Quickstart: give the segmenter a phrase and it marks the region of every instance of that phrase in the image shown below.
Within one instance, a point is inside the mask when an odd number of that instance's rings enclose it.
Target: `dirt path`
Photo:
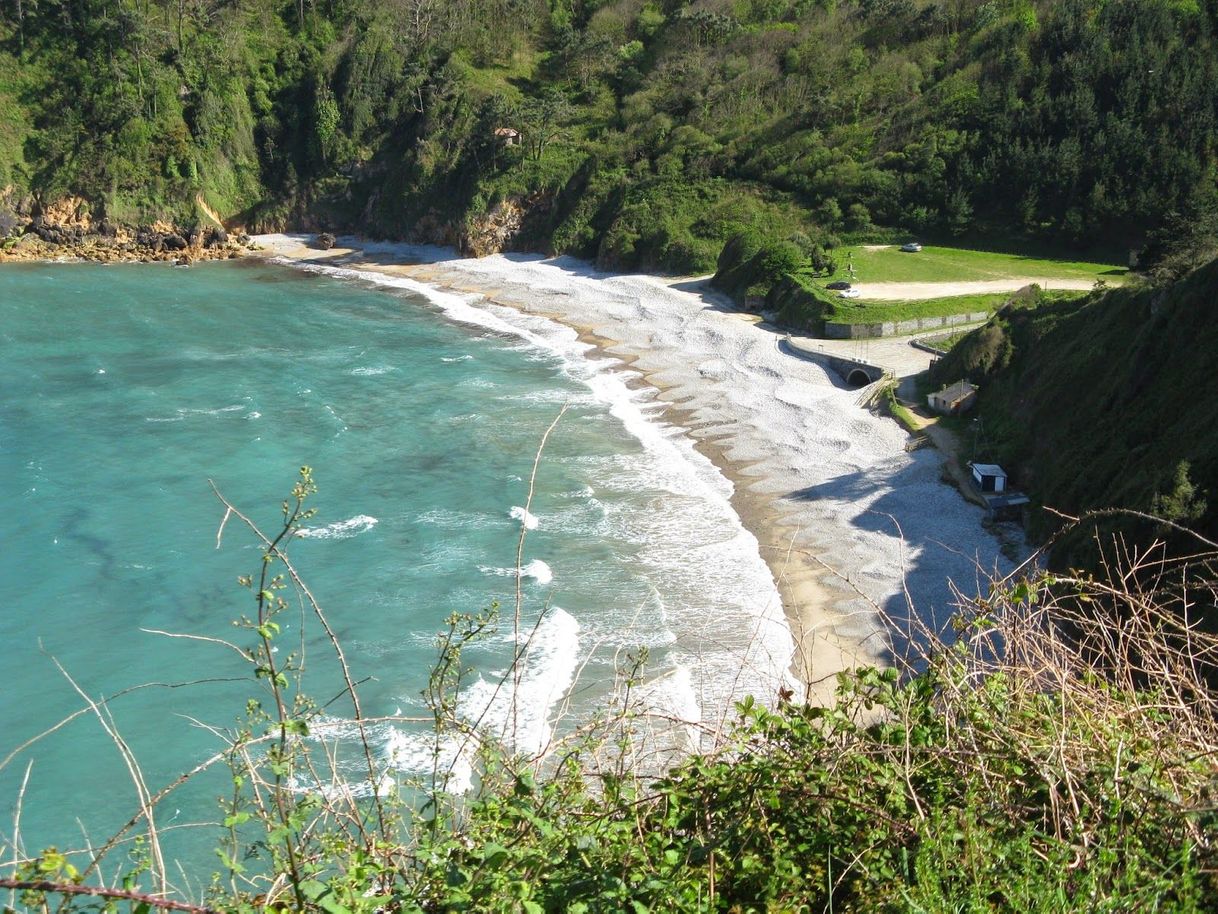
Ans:
[[[215,211],[209,206],[201,192],[196,195],[196,203],[202,212],[215,222],[217,226],[224,228],[224,222]]]
[[[1014,292],[1023,287],[1034,283],[1045,289],[1086,291],[1093,287],[1094,281],[1083,279],[1056,279],[1040,277],[1014,277],[1005,279],[977,281],[947,282],[897,282],[859,283],[854,286],[859,292],[862,299],[877,301],[905,301],[931,299],[977,294]]]

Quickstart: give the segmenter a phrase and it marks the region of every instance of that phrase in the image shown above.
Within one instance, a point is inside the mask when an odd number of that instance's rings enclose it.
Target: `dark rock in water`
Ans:
[[[323,250],[328,250],[334,247],[337,239],[333,234],[327,232],[323,232],[316,237],[314,245]]]

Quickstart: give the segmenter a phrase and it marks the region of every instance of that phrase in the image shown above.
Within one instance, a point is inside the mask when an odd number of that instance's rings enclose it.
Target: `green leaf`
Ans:
[[[224,819],[223,824],[225,828],[231,828],[243,824],[251,818],[251,814],[245,811],[241,811],[229,816]]]
[[[215,852],[222,862],[225,868],[237,874],[244,873],[244,868],[241,864],[231,857],[222,849],[216,847]]]
[[[504,847],[496,843],[489,843],[482,849],[482,858],[485,864],[492,867],[496,867],[509,855],[509,851]]]
[[[306,880],[300,884],[300,889],[303,895],[323,910],[333,914],[350,914],[350,909],[340,903],[335,899],[333,890],[330,886],[315,880]]]

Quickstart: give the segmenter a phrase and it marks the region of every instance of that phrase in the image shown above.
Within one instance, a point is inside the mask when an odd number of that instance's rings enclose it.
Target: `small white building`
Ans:
[[[520,140],[520,133],[516,129],[504,126],[500,127],[494,129],[493,134],[499,142],[506,146],[514,146],[519,144]]]
[[[1007,474],[1000,466],[992,464],[980,464],[974,463],[969,465],[972,470],[973,480],[978,489],[984,493],[1001,493],[1007,491]]]

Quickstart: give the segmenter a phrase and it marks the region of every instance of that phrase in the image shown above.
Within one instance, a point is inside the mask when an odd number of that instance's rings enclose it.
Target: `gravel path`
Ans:
[[[909,301],[933,299],[964,295],[1014,292],[1030,284],[1037,284],[1044,289],[1084,291],[1093,289],[1094,281],[1082,279],[1058,279],[1039,277],[1013,277],[1008,279],[977,281],[921,283],[903,282],[858,283],[854,285],[863,300],[882,301]]]

